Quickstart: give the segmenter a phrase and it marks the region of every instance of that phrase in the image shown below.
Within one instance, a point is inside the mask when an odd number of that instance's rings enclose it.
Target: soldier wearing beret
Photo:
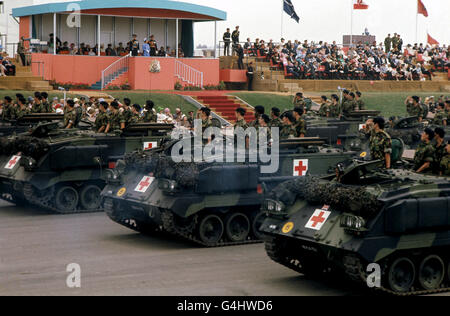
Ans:
[[[108,103],[104,101],[99,103],[99,112],[96,118],[94,125],[95,130],[99,133],[104,133],[108,124],[108,117],[107,113]]]
[[[119,105],[116,101],[112,101],[114,102],[111,102],[110,107],[111,112],[108,118],[108,123],[106,128],[105,133],[108,133],[114,130],[124,130],[126,122],[119,110]]]
[[[330,105],[326,96],[322,96],[321,98],[322,102],[320,106],[319,113],[318,111],[319,116],[324,117],[329,117],[330,111]]]
[[[430,129],[426,129],[423,133],[421,137],[421,142],[416,150],[414,161],[414,170],[418,173],[422,173],[431,170],[434,159],[434,149],[431,142],[436,134]]]
[[[133,104],[131,107],[130,112],[131,110],[131,116],[128,121],[128,124],[136,124],[141,122],[142,120],[140,113],[142,109],[140,105],[138,104]]]
[[[440,163],[440,175],[443,176],[450,176],[450,140],[447,144],[446,149],[446,154],[442,159]]]
[[[75,108],[74,109],[75,104],[73,100],[70,99],[66,101],[67,104],[64,115],[64,128],[67,129],[71,129],[76,127],[77,115]]]
[[[294,125],[296,132],[296,137],[301,138],[305,137],[306,133],[306,124],[305,120],[302,119],[302,117],[304,113],[304,109],[298,107],[294,109],[293,114],[296,121]]]
[[[356,94],[356,99],[355,101],[357,105],[357,109],[360,111],[364,111],[366,109],[365,104],[365,102],[361,99],[362,97],[362,93],[359,91],[357,91]]]
[[[385,167],[390,170],[391,166],[392,142],[390,135],[384,131],[385,125],[385,120],[379,116],[371,121],[369,120],[366,125],[371,129],[370,134],[370,139],[369,143],[371,156],[373,160],[381,160],[385,162]]]
[[[246,110],[243,108],[238,108],[235,113],[236,117],[236,122],[234,126],[234,130],[235,129],[239,127],[243,128],[244,130],[248,128],[248,125],[244,118],[246,114]]]
[[[434,154],[433,171],[434,173],[439,174],[440,164],[442,160],[446,155],[446,144],[444,140],[445,136],[445,130],[439,127],[435,129],[434,144]]]
[[[265,114],[265,108],[262,106],[256,106],[255,109],[255,120],[250,123],[249,126],[250,127],[259,128],[259,119],[261,115]]]
[[[303,93],[300,93],[300,92],[296,94],[293,100],[293,103],[294,107],[306,108],[306,102],[304,100]]]
[[[157,115],[154,110],[154,102],[150,100],[147,100],[146,102],[145,109],[146,111],[144,115],[143,122],[148,123],[156,123],[157,121]]]
[[[281,112],[279,108],[275,107],[271,109],[271,120],[269,124],[270,127],[276,127],[281,128],[283,124],[282,120],[280,118]]]
[[[282,118],[283,124],[282,128],[280,132],[280,138],[295,138],[297,133],[294,125],[296,121],[292,113],[291,112],[287,112],[283,114]]]
[[[30,114],[30,111],[27,106],[27,102],[25,98],[22,97],[17,100],[17,106],[14,107],[12,112],[11,114],[11,118],[14,120],[19,120],[24,116]]]

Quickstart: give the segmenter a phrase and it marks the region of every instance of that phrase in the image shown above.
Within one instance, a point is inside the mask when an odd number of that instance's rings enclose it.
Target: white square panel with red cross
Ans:
[[[304,159],[302,160],[294,160],[293,163],[293,176],[297,176],[301,177],[302,176],[306,176],[306,175],[308,171],[308,163],[309,163],[308,159]]]
[[[12,170],[19,162],[21,158],[21,156],[12,156],[12,157],[5,166],[4,168],[10,170]]]
[[[331,212],[323,209],[319,209],[314,212],[314,213],[309,220],[305,226],[307,228],[315,230],[320,231],[323,226],[326,222],[328,218],[331,214]]]
[[[136,192],[145,193],[151,185],[155,179],[154,177],[146,176],[145,175],[141,181],[140,181],[138,185],[135,189]]]
[[[145,151],[157,148],[158,147],[158,143],[156,142],[144,142],[144,151]]]

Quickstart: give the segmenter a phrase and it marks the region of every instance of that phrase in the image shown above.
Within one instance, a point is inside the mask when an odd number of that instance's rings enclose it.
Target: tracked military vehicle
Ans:
[[[123,158],[124,154],[130,152],[138,150],[145,150],[159,146],[164,140],[168,131],[173,129],[173,125],[145,124],[130,125],[122,134],[99,134],[91,131],[73,130],[60,130],[57,123],[41,124],[29,133],[0,139],[0,198],[13,203],[27,203],[59,213],[93,212],[101,210],[100,203],[100,194],[105,184],[102,176],[107,168],[112,168],[118,159]]]
[[[206,247],[224,246],[250,243],[260,241],[261,235],[258,229],[264,217],[260,210],[263,199],[263,188],[269,189],[293,176],[304,176],[308,174],[323,175],[334,171],[335,164],[349,159],[355,156],[357,152],[347,152],[329,147],[322,147],[325,141],[315,138],[285,140],[280,142],[279,167],[274,174],[262,174],[260,163],[222,163],[203,161],[196,163],[174,163],[170,155],[173,147],[177,145],[176,141],[156,150],[145,153],[135,153],[127,156],[125,160],[118,163],[115,169],[108,172],[108,184],[102,192],[106,214],[114,221],[131,229],[142,232],[157,231],[164,231],[184,238]],[[244,155],[248,161],[248,151]]]
[[[265,242],[267,254],[276,262],[311,277],[333,272],[346,277],[361,284],[395,295],[415,295],[441,292],[450,290],[450,179],[416,174],[403,169],[384,170],[380,162],[354,163],[336,178],[300,178],[282,184],[270,193],[263,205],[263,209],[268,215],[260,230],[268,237]]]
[[[17,120],[7,121],[0,121],[0,137],[7,136],[14,134],[21,134],[30,131],[33,127],[41,123],[63,121],[64,115],[52,113],[47,113],[43,114],[37,113],[35,114],[31,114],[25,115],[21,118]]]

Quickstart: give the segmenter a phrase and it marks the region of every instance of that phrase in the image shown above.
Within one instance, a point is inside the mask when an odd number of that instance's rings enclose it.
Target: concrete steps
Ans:
[[[42,89],[47,91],[53,89],[49,85],[47,81],[42,80],[42,78],[37,76],[22,74],[21,76],[7,77],[0,77],[0,89],[7,90],[26,90],[31,88],[29,87],[42,87]]]
[[[205,106],[209,107],[213,112],[222,117],[232,124],[236,122],[235,114],[235,110],[240,107],[244,107],[247,111],[245,119],[248,123],[254,119],[254,111],[250,108],[240,102],[235,97],[229,96],[197,96],[196,100]]]

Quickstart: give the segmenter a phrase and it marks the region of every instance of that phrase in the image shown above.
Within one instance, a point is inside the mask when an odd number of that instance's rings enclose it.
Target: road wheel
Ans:
[[[245,214],[241,213],[231,213],[227,218],[225,228],[226,226],[226,234],[229,241],[236,242],[241,242],[246,240],[250,233],[251,226],[248,218]]]
[[[439,288],[443,281],[445,276],[445,266],[443,260],[439,256],[435,255],[430,255],[422,260],[419,271],[419,282],[423,289],[427,290],[431,290]]]
[[[84,187],[83,188],[80,193],[80,202],[83,209],[83,210],[92,211],[96,211],[100,209],[101,201],[101,190],[98,186],[94,185],[88,185]]]
[[[74,211],[78,208],[77,207],[79,201],[79,197],[78,193],[76,189],[70,186],[62,186],[62,187],[58,189],[56,194],[55,197],[55,204],[57,209],[63,213],[69,213]]]
[[[413,262],[409,259],[405,257],[400,257],[393,262],[390,266],[388,272],[388,283],[390,288],[395,292],[403,293],[409,291],[413,285],[416,277],[416,270]]]
[[[266,218],[266,214],[263,212],[256,212],[252,217],[252,232],[255,237],[256,240],[263,240],[263,239],[265,235],[260,231],[260,227],[261,227],[263,223]]]
[[[199,237],[201,241],[207,245],[211,246],[215,246],[221,239],[223,235],[224,231],[224,225],[222,220],[219,216],[215,215],[208,215],[202,219],[199,225]]]

